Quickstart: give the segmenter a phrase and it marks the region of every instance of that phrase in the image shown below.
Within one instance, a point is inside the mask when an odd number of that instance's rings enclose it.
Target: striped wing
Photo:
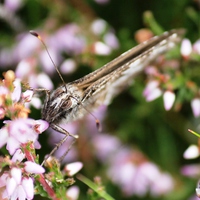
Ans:
[[[133,81],[133,77],[141,71],[153,60],[159,55],[167,51],[172,48],[181,41],[182,36],[185,31],[181,29],[177,30],[173,30],[166,32],[159,36],[156,36],[151,39],[147,41],[142,43],[135,47],[122,54],[118,57],[101,68],[85,76],[84,77],[73,82],[73,84],[76,83],[78,87],[84,91],[84,95],[82,99],[82,103],[85,104],[94,102],[98,104],[109,104],[112,98],[119,93],[122,89],[128,85]]]

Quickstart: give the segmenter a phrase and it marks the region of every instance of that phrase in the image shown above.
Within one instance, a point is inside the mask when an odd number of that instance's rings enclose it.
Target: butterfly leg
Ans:
[[[55,124],[52,124],[50,125],[53,130],[54,128],[54,130],[59,132],[66,135],[65,136],[61,141],[60,139],[60,142],[56,144],[54,148],[44,160],[41,165],[43,166],[47,159],[52,156],[59,147],[63,145],[62,144],[66,141],[69,136],[73,137],[74,139],[78,139],[78,135],[75,135],[71,134],[63,128]],[[64,157],[68,152],[67,150],[66,152],[60,159],[60,160],[64,158]]]

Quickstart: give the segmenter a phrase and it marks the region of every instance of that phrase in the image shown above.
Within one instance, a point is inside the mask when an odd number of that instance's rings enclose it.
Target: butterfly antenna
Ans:
[[[44,47],[50,59],[54,66],[54,67],[56,70],[59,76],[63,83],[66,90],[67,92],[66,84],[60,72],[59,71],[58,67],[57,66],[53,60],[45,43],[40,35],[34,31],[29,31],[30,33],[31,34],[39,39]]]
[[[59,70],[58,69],[57,65],[56,65],[51,56],[45,43],[40,35],[34,31],[29,31],[30,33],[31,34],[39,39],[44,47],[48,55],[56,70],[59,76],[63,83],[66,90],[67,93],[67,89],[66,84]],[[74,97],[72,95],[72,99],[73,98],[82,105],[83,108],[95,119],[96,125],[97,128],[100,133],[102,129],[101,126],[100,121],[94,116],[96,115],[94,115],[80,102]]]

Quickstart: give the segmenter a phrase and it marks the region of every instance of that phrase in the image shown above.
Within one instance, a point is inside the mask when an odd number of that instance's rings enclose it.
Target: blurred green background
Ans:
[[[24,0],[19,8],[10,11],[5,9],[5,5],[6,1],[1,1],[0,21],[1,25],[0,30],[0,68],[1,72],[11,69],[15,70],[21,58],[13,58],[12,50],[5,53],[4,49],[12,49],[20,40],[20,34],[27,34],[29,30],[36,30],[46,36],[52,34],[62,27],[70,23],[74,23],[78,25],[87,41],[88,49],[83,54],[73,55],[64,53],[64,57],[75,59],[78,64],[76,71],[70,74],[63,75],[66,82],[74,80],[100,67],[128,49],[137,44],[134,38],[135,32],[142,28],[149,28],[156,34],[160,34],[152,18],[148,21],[144,16],[145,11],[151,11],[157,24],[161,30],[165,31],[175,28],[185,28],[187,31],[185,36],[193,42],[200,38],[200,0],[127,0],[123,1],[119,0],[112,0],[95,2],[94,0],[54,0],[50,1],[44,0]],[[161,97],[151,102],[147,102],[142,95],[146,82],[146,76],[142,74],[136,78],[136,82],[115,98],[109,107],[105,118],[102,122],[105,132],[115,137],[121,142],[122,146],[134,149],[134,148],[143,153],[145,159],[156,164],[161,171],[170,173],[175,183],[172,190],[168,193],[161,195],[155,196],[148,192],[143,195],[124,195],[119,185],[113,183],[107,176],[108,163],[100,161],[93,155],[84,160],[84,156],[80,152],[77,158],[84,163],[84,169],[80,172],[90,179],[98,175],[101,176],[102,180],[107,192],[114,198],[124,200],[132,199],[136,200],[149,199],[183,200],[188,199],[192,199],[195,194],[195,189],[200,173],[192,178],[181,175],[181,168],[186,165],[199,163],[199,158],[191,160],[187,160],[183,158],[183,153],[190,144],[197,144],[197,137],[188,132],[188,128],[200,132],[199,119],[193,116],[190,104],[191,98],[185,99],[181,102],[181,109],[178,110],[172,109],[166,112],[163,106],[163,100]],[[102,37],[92,37],[89,27],[94,20],[99,18],[104,19],[113,30],[119,42],[119,48],[115,50],[110,54],[105,56],[101,56],[90,53],[92,44]],[[90,139],[91,135],[84,136],[90,129],[83,125],[79,125],[81,129],[77,132],[81,135],[77,147],[83,150],[93,148]],[[46,135],[44,134],[39,138],[44,147],[39,151],[43,156],[49,152],[52,147],[47,146]],[[78,180],[75,184],[79,186],[81,191],[79,199],[93,199],[85,196],[88,188]],[[54,72],[49,74],[56,88],[61,82],[57,74]],[[200,63],[195,62],[197,69],[195,72],[195,83],[199,85],[200,69]],[[40,118],[40,111],[33,108],[32,112],[30,116],[35,119]],[[28,43],[20,48],[25,49],[30,47],[33,43]],[[187,61],[187,67],[191,66],[191,71],[195,65]],[[37,70],[41,72],[44,69],[37,63]],[[37,57],[38,52],[36,50],[31,56]],[[182,91],[187,96],[187,91],[184,87]],[[12,8],[13,1],[8,1]],[[35,199],[43,199],[42,197],[36,196]],[[35,41],[35,37],[31,40]]]

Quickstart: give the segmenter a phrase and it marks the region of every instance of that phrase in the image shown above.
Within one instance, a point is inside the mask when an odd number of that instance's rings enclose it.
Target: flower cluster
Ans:
[[[175,91],[185,88],[188,90],[191,95],[191,106],[193,113],[195,117],[200,117],[200,91],[197,86],[195,82],[191,81],[194,77],[189,77],[189,74],[185,74],[184,70],[180,71],[180,68],[188,67],[192,63],[197,63],[200,57],[200,40],[196,41],[192,47],[190,40],[184,38],[181,44],[180,53],[182,57],[183,62],[176,60],[167,60],[163,57],[160,59],[158,59],[156,64],[160,68],[153,66],[148,66],[145,71],[148,76],[149,80],[144,90],[143,94],[147,101],[151,101],[163,95],[164,107],[167,111],[171,109],[174,104],[177,97],[177,92]],[[179,110],[183,102],[179,101],[175,106],[175,110]],[[176,70],[176,74],[175,72],[172,76],[171,70],[172,69]],[[185,97],[185,100],[188,100],[188,97]]]
[[[35,154],[35,150],[41,147],[38,141],[38,135],[45,131],[49,126],[48,122],[41,120],[35,120],[27,117],[30,112],[28,108],[33,95],[33,91],[29,90],[22,92],[21,83],[19,79],[16,79],[13,71],[4,72],[4,79],[0,81],[0,100],[1,120],[5,117],[10,119],[4,121],[4,126],[0,130],[0,148],[3,148],[6,144],[7,154],[10,156],[0,157],[0,166],[1,172],[0,179],[1,197],[15,200],[16,199],[33,199],[35,192],[39,193],[39,188],[38,191],[34,191],[34,185],[40,184],[44,186],[42,190],[46,191],[49,196],[53,195],[55,200],[57,198],[54,191],[47,182],[44,177],[44,168],[38,164],[38,158]],[[60,173],[60,177],[72,176],[82,168],[82,163],[78,162],[67,164],[64,170]],[[74,195],[78,196],[77,190],[74,192],[67,192],[65,188],[66,198]],[[74,182],[71,180],[65,183],[66,188]],[[59,172],[57,164],[56,167],[51,170],[51,174],[54,169]],[[50,177],[47,181],[51,181]],[[46,173],[47,178],[49,177]]]

